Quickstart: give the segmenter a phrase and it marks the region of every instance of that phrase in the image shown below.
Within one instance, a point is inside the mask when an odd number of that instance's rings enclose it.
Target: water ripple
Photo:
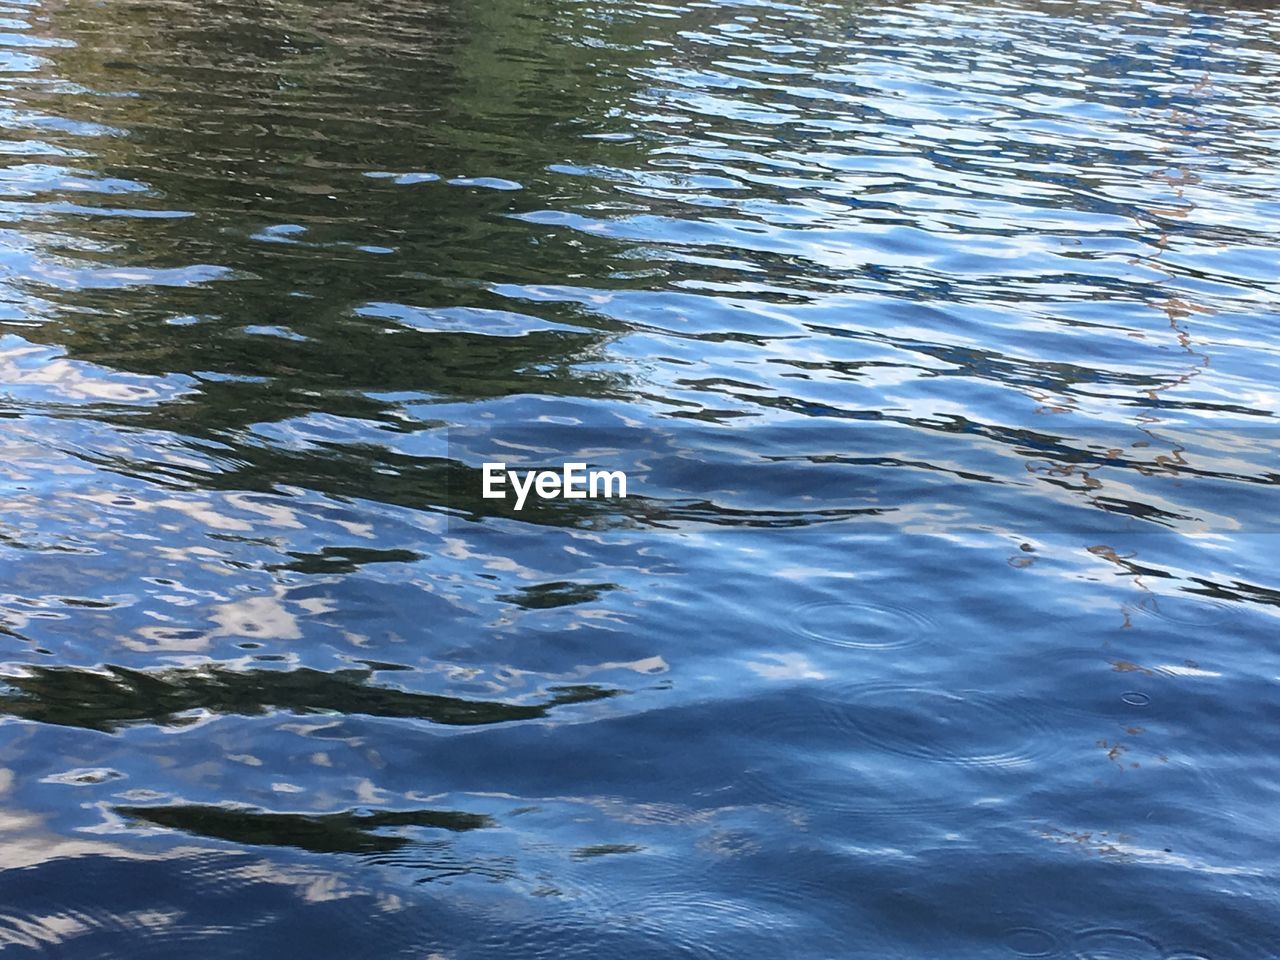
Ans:
[[[936,624],[920,610],[884,603],[848,600],[821,600],[799,607],[793,615],[795,628],[801,635],[830,645],[855,649],[880,650],[898,649],[922,642],[937,630]]]
[[[346,0],[339,1],[11,0],[0,13],[0,884],[0,942],[20,955],[377,958],[704,957],[887,960],[991,956],[1261,960],[1280,939],[1274,877],[1277,475],[1280,359],[1275,180],[1280,14],[1264,0],[911,3]],[[522,510],[480,494],[485,462],[531,469],[578,461],[628,472],[626,500],[552,501]]]
[[[1033,701],[998,697],[981,690],[956,691],[896,684],[869,684],[850,687],[838,700],[829,701],[830,721],[842,725],[874,747],[907,757],[939,763],[978,767],[1009,768],[1046,764],[1063,746],[1051,733],[1040,706]]]

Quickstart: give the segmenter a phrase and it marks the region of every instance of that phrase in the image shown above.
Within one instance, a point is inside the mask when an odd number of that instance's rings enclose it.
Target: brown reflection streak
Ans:
[[[1164,313],[1177,344],[1193,362],[1189,367],[1163,384],[1143,390],[1142,394],[1153,406],[1159,404],[1164,394],[1186,385],[1210,367],[1210,355],[1197,349],[1191,334],[1181,322],[1195,313],[1211,314],[1216,312],[1213,308],[1193,303],[1170,294],[1162,300],[1152,300],[1151,305]],[[1196,208],[1196,204],[1185,196],[1185,187],[1201,182],[1200,176],[1183,166],[1174,172],[1156,171],[1149,175],[1150,180],[1163,183],[1171,189],[1175,197],[1173,205],[1149,204],[1141,211],[1153,220],[1160,233],[1153,242],[1158,251],[1150,257],[1132,259],[1130,263],[1151,265],[1167,253],[1170,243],[1169,220],[1185,221]],[[1158,444],[1172,444],[1168,452],[1154,457],[1162,472],[1177,475],[1181,473],[1178,468],[1192,465],[1185,459],[1186,448],[1155,435],[1152,429],[1164,419],[1147,409],[1134,418],[1139,431],[1151,439],[1133,444],[1135,448]],[[1087,499],[1103,509],[1099,499],[1104,485],[1094,474],[1098,467],[1088,468],[1077,464],[1053,466],[1045,472],[1028,465],[1029,472],[1043,472],[1050,476],[1079,476]],[[1185,134],[1194,126],[1194,116],[1172,108],[1167,113],[1171,139]],[[1071,412],[1070,400],[1054,402],[1048,395],[1032,394],[1040,404],[1034,412],[1042,414]],[[1207,70],[1201,80],[1190,88],[1190,93],[1204,97],[1212,88]],[[1135,212],[1133,219],[1141,230],[1153,225]],[[1118,458],[1126,452],[1124,448],[1106,452],[1108,458]],[[1149,476],[1156,472],[1137,465],[1138,473]],[[1177,274],[1169,269],[1167,279],[1175,279]]]
[[[1122,575],[1131,577],[1134,586],[1148,595],[1154,597],[1155,593],[1143,580],[1143,571],[1139,565],[1132,562],[1137,556],[1136,551],[1121,555],[1111,546],[1104,544],[1096,544],[1086,548],[1089,553],[1117,566],[1124,571]],[[1122,618],[1121,629],[1132,628],[1131,610],[1138,605],[1125,602],[1120,607]]]

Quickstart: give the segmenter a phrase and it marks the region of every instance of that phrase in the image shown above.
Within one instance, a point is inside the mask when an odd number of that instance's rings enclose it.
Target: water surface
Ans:
[[[0,948],[16,957],[595,958],[1253,960],[1280,957],[1277,580],[1280,324],[1280,15],[1267,3],[1012,0],[938,3],[299,0],[4,0],[0,23]],[[628,500],[549,503],[520,512],[479,496],[482,462],[545,466],[577,459],[630,473]]]

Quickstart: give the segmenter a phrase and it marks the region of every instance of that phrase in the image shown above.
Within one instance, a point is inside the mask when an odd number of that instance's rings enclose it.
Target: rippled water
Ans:
[[[0,944],[6,957],[596,958],[1250,960],[1280,957],[1277,506],[1280,394],[1280,14],[1267,3],[1005,0],[995,3],[555,2],[6,0],[0,16],[0,564]],[[479,496],[482,462],[551,466],[574,458],[630,473],[628,500],[547,503],[521,512]]]

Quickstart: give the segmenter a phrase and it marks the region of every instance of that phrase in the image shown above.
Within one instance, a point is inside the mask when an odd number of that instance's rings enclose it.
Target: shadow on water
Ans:
[[[484,725],[543,718],[555,707],[613,697],[618,691],[585,685],[552,688],[548,700],[527,705],[422,694],[367,684],[370,672],[355,670],[329,673],[311,669],[238,671],[219,667],[142,671],[109,666],[99,671],[62,667],[33,667],[27,676],[7,676],[0,692],[0,712],[20,719],[111,732],[137,723],[179,727],[198,722],[203,712],[249,716],[281,711],[414,719],[455,726]]]
[[[197,805],[116,807],[115,812],[129,820],[247,845],[283,845],[317,853],[377,853],[397,850],[412,842],[410,838],[376,832],[383,829],[409,827],[458,832],[493,827],[493,819],[485,815],[436,810],[353,812],[314,815],[277,813]]]

